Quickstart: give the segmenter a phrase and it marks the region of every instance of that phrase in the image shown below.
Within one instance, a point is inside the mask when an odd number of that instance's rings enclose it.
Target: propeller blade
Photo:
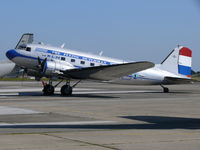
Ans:
[[[38,55],[38,65],[41,65],[42,63],[40,57]]]
[[[44,74],[46,70],[46,66],[47,58],[46,58],[42,61],[38,55],[38,64],[39,72],[41,75],[45,75]]]
[[[24,68],[22,73],[22,77],[24,80],[24,78],[27,73],[27,68]]]
[[[46,66],[47,58],[46,58],[42,61],[41,66],[42,73],[45,73],[46,70]]]

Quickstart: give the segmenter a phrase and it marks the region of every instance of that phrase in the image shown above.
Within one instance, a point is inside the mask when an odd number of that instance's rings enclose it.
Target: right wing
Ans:
[[[69,78],[78,79],[90,79],[101,80],[106,81],[118,78],[124,76],[134,73],[150,68],[151,68],[155,65],[151,62],[144,61],[142,62],[135,62],[120,64],[107,65],[103,66],[99,66],[83,68],[70,69],[70,70],[63,71],[64,74],[62,76]]]

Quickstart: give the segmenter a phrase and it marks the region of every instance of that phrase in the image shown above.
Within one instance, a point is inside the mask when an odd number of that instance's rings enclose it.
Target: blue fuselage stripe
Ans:
[[[40,48],[36,48],[35,51],[42,52],[48,54],[52,54],[65,57],[69,57],[77,59],[79,59],[87,61],[94,62],[98,63],[105,64],[109,65],[113,63],[104,60],[96,59],[83,56],[81,56],[73,54],[62,52],[57,51],[53,50],[46,49]]]

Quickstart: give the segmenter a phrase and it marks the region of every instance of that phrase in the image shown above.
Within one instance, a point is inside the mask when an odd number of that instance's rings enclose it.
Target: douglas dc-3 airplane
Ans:
[[[43,91],[44,95],[50,95],[54,94],[54,88],[64,80],[66,80],[66,84],[61,87],[61,95],[70,96],[74,87],[83,79],[92,80],[97,80],[110,83],[124,84],[149,85],[159,85],[163,88],[163,92],[169,92],[169,88],[162,86],[169,84],[177,84],[186,83],[190,82],[191,76],[191,71],[192,51],[188,48],[181,46],[179,46],[172,51],[161,64],[154,64],[150,62],[145,61],[137,62],[129,62],[122,60],[105,57],[99,55],[95,55],[67,49],[64,49],[63,46],[59,47],[54,47],[45,45],[41,43],[39,44],[33,44],[33,34],[24,34],[17,45],[15,49],[8,50],[6,53],[6,56],[17,65],[24,69],[29,76],[34,76],[36,80],[40,80],[43,76],[49,78],[49,84],[44,84]],[[71,86],[69,81],[72,79],[78,79],[77,83]],[[57,84],[53,86],[52,81],[55,79],[63,79],[57,83]]]

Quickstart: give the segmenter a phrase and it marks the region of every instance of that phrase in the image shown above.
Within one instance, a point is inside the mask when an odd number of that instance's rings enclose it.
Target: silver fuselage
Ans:
[[[37,70],[38,61],[38,57],[44,60],[46,57],[48,62],[52,62],[50,66],[46,66],[53,69],[49,69],[46,73],[47,75],[49,70],[55,76],[63,71],[70,69],[79,68],[90,67],[104,65],[108,65],[126,63],[127,61],[92,54],[88,53],[85,53],[68,49],[58,48],[59,47],[54,47],[38,44],[28,44],[26,47],[30,48],[28,50],[24,49],[25,50],[15,49],[9,50],[9,57],[7,53],[7,57],[21,67],[30,69]],[[168,71],[164,70],[160,64],[157,64],[152,68],[135,73],[116,79],[107,82],[114,83],[124,84],[145,85],[149,85],[162,84],[164,83],[164,79],[166,76],[175,77],[181,77]]]

